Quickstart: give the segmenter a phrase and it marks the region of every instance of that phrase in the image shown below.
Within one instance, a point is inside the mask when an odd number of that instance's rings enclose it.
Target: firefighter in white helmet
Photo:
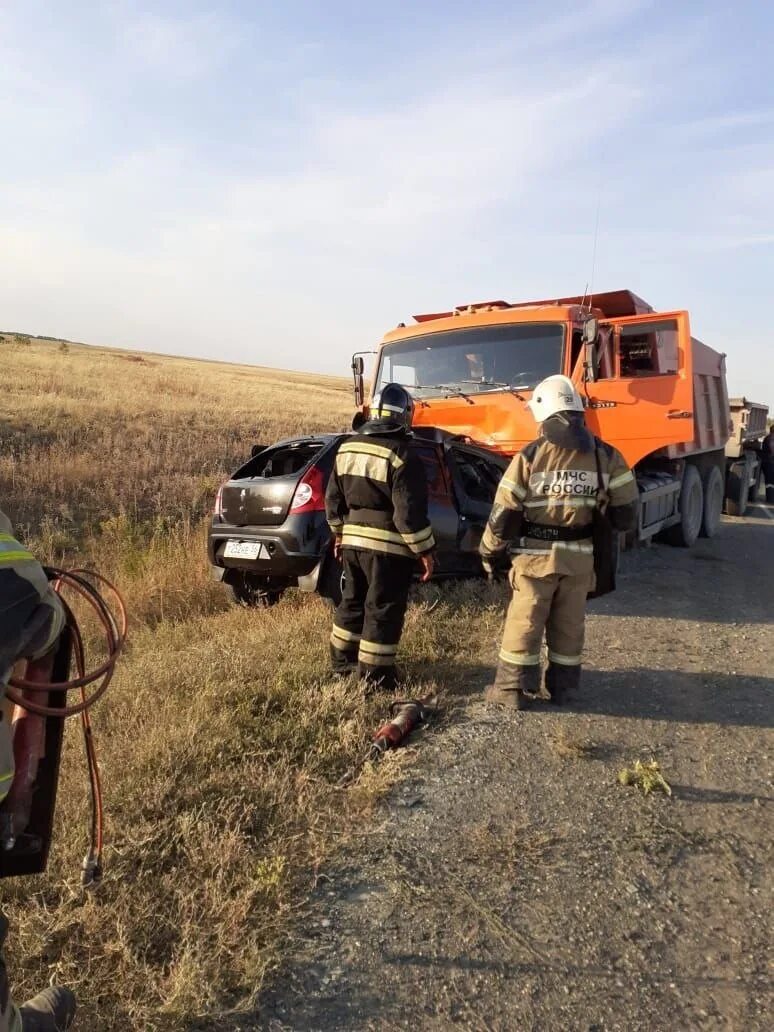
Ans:
[[[37,659],[47,654],[55,645],[63,629],[65,620],[62,604],[50,585],[44,571],[33,555],[15,538],[10,520],[0,511],[0,802],[5,798],[12,784],[14,773],[13,743],[4,698],[5,687],[17,660],[27,658]],[[0,1032],[63,1032],[70,1027],[75,1011],[75,1000],[69,989],[50,986],[18,1009],[11,1000],[5,965],[2,952],[9,924],[0,912]]]
[[[487,700],[518,708],[540,691],[541,647],[545,633],[548,661],[545,684],[553,702],[559,704],[566,692],[580,684],[586,600],[595,583],[592,524],[594,506],[605,510],[615,530],[627,530],[635,525],[638,494],[634,476],[619,452],[590,433],[585,424],[583,402],[569,377],[554,374],[538,384],[528,405],[540,429],[540,436],[514,457],[500,483],[480,548],[484,566],[490,576],[510,553],[514,556],[509,577],[513,594],[507,613],[495,680],[485,691]]]

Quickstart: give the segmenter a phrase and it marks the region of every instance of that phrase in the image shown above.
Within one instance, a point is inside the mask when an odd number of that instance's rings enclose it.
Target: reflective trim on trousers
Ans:
[[[366,639],[362,639],[360,645],[361,651],[368,652],[377,655],[396,655],[398,648],[398,643],[389,644],[373,642]]]
[[[555,652],[548,648],[548,661],[565,666],[576,666],[581,664],[582,660],[582,655],[566,655]]]
[[[360,650],[358,657],[358,661],[360,665],[374,668],[393,667],[396,663],[396,656],[375,655],[367,654]]]
[[[499,656],[500,661],[515,666],[534,666],[540,664],[540,654],[530,654],[523,652],[514,652],[503,649],[500,649]]]
[[[360,662],[375,666],[392,666],[395,662],[395,658],[398,648],[398,644],[385,644],[373,642],[363,639],[360,643],[358,657]]]
[[[349,640],[341,638],[334,632],[332,632],[330,638],[330,643],[333,648],[340,652],[347,654],[353,654],[357,652],[359,641],[357,640]]]
[[[361,638],[361,634],[349,631],[333,623],[331,638],[336,637],[345,642],[359,642]]]

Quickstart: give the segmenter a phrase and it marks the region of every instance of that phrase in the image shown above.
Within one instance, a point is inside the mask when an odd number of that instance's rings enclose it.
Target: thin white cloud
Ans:
[[[197,12],[182,16],[165,15],[155,12],[123,12],[116,24],[127,56],[143,64],[146,68],[163,77],[188,80],[205,76],[227,60],[238,44],[239,34],[236,24],[221,12],[211,11]]]
[[[701,118],[674,127],[675,132],[687,132],[699,136],[704,135],[709,136],[767,125],[774,125],[774,108],[764,110],[738,111]]]

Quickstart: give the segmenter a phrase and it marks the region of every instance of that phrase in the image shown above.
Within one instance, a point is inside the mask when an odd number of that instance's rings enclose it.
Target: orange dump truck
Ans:
[[[740,457],[725,454],[733,429],[726,384],[725,357],[692,337],[687,311],[658,312],[631,291],[622,290],[595,295],[592,301],[579,297],[515,303],[497,301],[461,306],[451,311],[421,315],[387,333],[378,349],[370,396],[388,382],[404,383],[416,400],[415,424],[439,427],[510,456],[535,437],[535,423],[525,404],[537,383],[550,374],[563,372],[575,381],[587,405],[587,422],[594,433],[617,447],[635,470],[641,498],[638,538],[646,539],[661,531],[672,543],[691,546],[700,534],[711,536],[716,532],[729,490],[738,490],[730,468],[739,472]],[[356,402],[367,413],[362,352],[353,356]],[[754,441],[740,442],[742,454],[754,449]],[[744,458],[748,483],[754,472]]]

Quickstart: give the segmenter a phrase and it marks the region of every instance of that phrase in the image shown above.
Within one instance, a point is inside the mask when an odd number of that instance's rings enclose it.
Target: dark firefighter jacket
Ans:
[[[601,506],[616,530],[629,530],[635,525],[638,501],[638,491],[633,473],[616,449],[592,435],[585,426],[582,413],[553,417],[544,423],[542,436],[528,445],[514,457],[501,481],[480,548],[485,565],[508,550],[518,556],[524,572],[534,576],[555,573],[565,575],[581,574],[593,571],[592,513],[595,506]],[[604,487],[600,493],[597,457]]]
[[[57,596],[53,591],[41,566],[34,557],[14,536],[11,524],[7,517],[0,510],[0,690],[8,668],[17,657],[14,653],[16,643],[22,643],[25,626],[41,604],[51,610],[50,632],[46,641],[40,641],[40,652],[45,652],[60,634],[64,624],[64,612]]]
[[[373,421],[340,446],[326,492],[326,515],[331,529],[343,546],[406,557],[421,555],[436,547],[428,516],[427,483],[422,462],[410,449],[408,431],[390,431],[390,425]]]

